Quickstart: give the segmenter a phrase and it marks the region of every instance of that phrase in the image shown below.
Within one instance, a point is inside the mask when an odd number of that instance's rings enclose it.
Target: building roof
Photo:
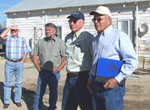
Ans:
[[[94,0],[94,3],[93,0],[24,0],[15,5],[4,11],[4,13],[15,12],[29,11],[38,10],[51,9],[60,8],[75,7],[87,6],[100,5],[113,4],[124,3],[139,2],[146,1],[150,1],[150,0]]]

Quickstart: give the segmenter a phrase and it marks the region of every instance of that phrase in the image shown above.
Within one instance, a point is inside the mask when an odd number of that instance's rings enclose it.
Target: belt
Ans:
[[[74,73],[73,73],[69,73],[67,74],[71,77],[77,77],[79,75]]]
[[[22,60],[22,58],[18,60],[11,60],[7,58],[8,61],[14,62],[18,62]]]
[[[89,75],[89,71],[81,71],[79,72],[71,72],[67,74],[68,76],[72,77],[76,77],[82,75]]]

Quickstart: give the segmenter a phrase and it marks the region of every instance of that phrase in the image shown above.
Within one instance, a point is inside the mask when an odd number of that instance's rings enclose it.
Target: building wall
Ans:
[[[7,25],[9,26],[13,24],[17,24],[19,26],[20,30],[20,31],[19,35],[25,38],[31,47],[32,49],[34,46],[34,34],[35,36],[34,30],[36,27],[36,42],[41,38],[45,37],[44,26],[46,23],[51,22],[55,24],[62,27],[62,39],[64,40],[66,35],[71,32],[70,31],[67,18],[73,11],[81,9],[80,11],[84,13],[85,17],[85,23],[84,28],[85,30],[90,32],[91,33],[95,36],[97,33],[91,20],[94,17],[88,14],[91,10],[95,10],[98,6],[97,4],[97,6],[93,6],[75,7],[66,8],[60,9],[56,9],[38,10],[27,12],[22,12],[14,13],[16,14],[12,13],[7,14],[8,19],[7,21]],[[125,4],[107,5],[110,9],[112,13],[112,26],[117,29],[120,29],[120,21],[124,19],[131,19],[136,21],[136,4],[134,3],[128,3],[130,4]],[[138,33],[138,58],[140,62],[139,66],[137,67],[143,67],[150,68],[149,58],[150,56],[150,29],[149,29],[147,33]],[[140,2],[142,3],[138,3],[138,8],[139,12],[138,13],[138,26],[140,29],[141,24],[146,23],[149,27],[150,28],[150,7],[148,2]],[[137,41],[136,36],[136,29],[134,33],[135,33],[134,40],[133,44],[136,50],[136,45]],[[135,22],[135,26],[136,28],[136,24]]]

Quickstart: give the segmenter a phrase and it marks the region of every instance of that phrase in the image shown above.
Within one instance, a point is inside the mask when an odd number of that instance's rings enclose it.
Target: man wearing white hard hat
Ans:
[[[97,30],[97,34],[92,44],[93,60],[92,68],[90,72],[89,82],[88,83],[87,87],[90,93],[92,93],[95,99],[96,106],[96,110],[123,110],[124,108],[124,103],[123,98],[125,94],[125,78],[132,74],[136,68],[138,64],[137,56],[136,55],[133,47],[128,35],[123,32],[113,28],[111,24],[112,22],[112,16],[109,9],[107,7],[103,6],[99,6],[95,11],[91,11],[89,15],[94,15],[94,18],[92,20],[94,23],[95,29]],[[102,77],[96,82],[95,77],[96,79],[96,72],[98,68],[97,64],[99,58],[103,58],[111,60],[122,61],[123,63],[119,71],[116,76],[112,77]],[[105,76],[106,73],[104,71],[103,75]]]

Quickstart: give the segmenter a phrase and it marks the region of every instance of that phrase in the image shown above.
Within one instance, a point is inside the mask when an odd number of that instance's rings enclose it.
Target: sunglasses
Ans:
[[[74,22],[72,23],[76,24],[77,20],[68,20],[69,23]]]
[[[92,22],[95,22],[97,20],[99,22],[105,19],[109,19],[107,18],[102,18],[104,19],[100,18],[94,18],[93,17]]]
[[[11,32],[15,31],[14,32],[18,31],[18,29],[17,29],[11,29]]]

